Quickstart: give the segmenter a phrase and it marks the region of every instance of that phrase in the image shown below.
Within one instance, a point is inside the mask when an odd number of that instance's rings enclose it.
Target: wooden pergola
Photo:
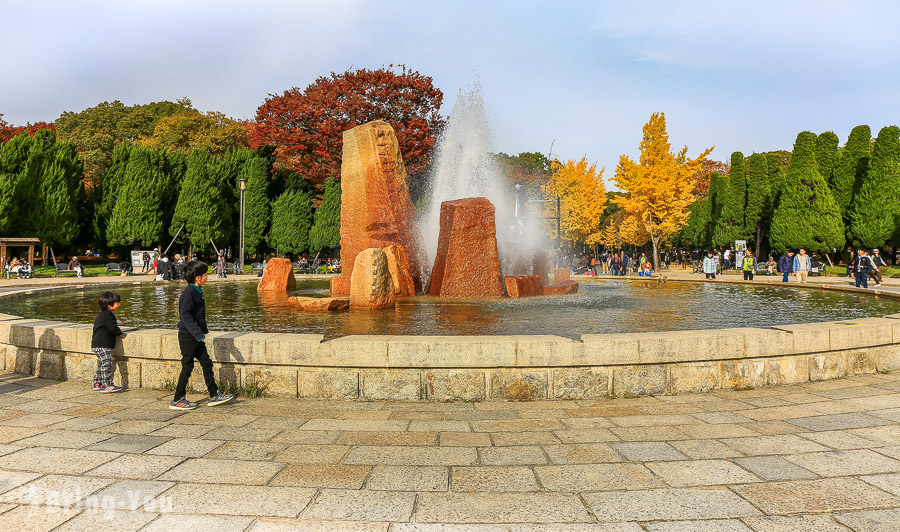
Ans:
[[[35,245],[40,244],[40,239],[36,238],[14,238],[0,237],[0,265],[5,265],[7,261],[7,247],[28,247],[28,262],[33,268],[34,264],[34,251]]]

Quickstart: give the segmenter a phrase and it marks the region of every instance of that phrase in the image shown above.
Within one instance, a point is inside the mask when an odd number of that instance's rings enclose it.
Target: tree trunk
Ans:
[[[48,265],[49,245],[46,243],[42,243],[42,250],[41,255],[42,259],[42,263],[43,267]]]
[[[762,230],[762,224],[758,223],[756,227],[756,234],[755,257],[758,262],[759,261],[761,252]]]
[[[651,236],[652,248],[652,254],[653,266],[654,270],[658,272],[660,271],[659,266],[659,253],[658,246],[660,239],[659,235],[655,237]]]

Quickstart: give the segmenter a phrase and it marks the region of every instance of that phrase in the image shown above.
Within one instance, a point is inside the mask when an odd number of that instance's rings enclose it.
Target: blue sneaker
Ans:
[[[93,385],[93,391],[103,391],[104,386],[100,383],[98,382],[94,382]]]
[[[108,385],[106,386],[102,386],[101,390],[99,390],[103,393],[114,393],[119,392],[123,390],[123,387],[112,385]]]
[[[197,403],[191,402],[185,398],[175,401],[173,400],[170,404],[169,409],[176,410],[191,410],[197,408]]]
[[[224,394],[220,392],[216,396],[210,397],[207,404],[211,407],[226,403],[234,399],[234,394]]]

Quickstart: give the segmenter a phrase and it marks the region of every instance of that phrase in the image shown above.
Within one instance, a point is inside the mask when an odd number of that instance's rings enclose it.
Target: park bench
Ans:
[[[251,263],[251,274],[261,272],[263,269],[263,264],[258,262],[253,262],[255,263]]]
[[[759,274],[764,274],[768,275],[768,270],[765,264],[766,263],[758,263],[756,269],[756,273]]]
[[[79,272],[73,269],[69,269],[67,263],[55,263],[55,276],[58,277],[62,273],[71,273],[76,274]]]
[[[119,263],[107,263],[106,268],[106,275],[113,273],[117,274],[121,274],[123,270],[122,269]]]

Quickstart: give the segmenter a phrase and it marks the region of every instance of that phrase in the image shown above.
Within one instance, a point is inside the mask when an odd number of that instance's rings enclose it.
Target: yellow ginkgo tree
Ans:
[[[654,113],[643,129],[643,138],[640,144],[640,157],[637,163],[626,155],[620,157],[614,180],[617,186],[627,194],[614,200],[624,212],[620,235],[624,241],[637,245],[645,244],[648,239],[652,243],[654,269],[659,269],[659,244],[687,224],[688,207],[695,199],[692,193],[696,176],[703,162],[713,149],[709,148],[692,160],[687,157],[687,146],[677,153],[672,153],[667,133],[664,113]]]
[[[543,189],[546,198],[560,197],[561,227],[564,238],[572,241],[583,242],[591,244],[596,242],[602,229],[601,220],[607,201],[602,168],[598,174],[596,163],[589,165],[585,157],[578,161],[570,160],[563,163],[557,161],[553,162],[551,178]],[[547,216],[556,215],[556,203],[548,203],[545,212]],[[550,227],[550,238],[556,238],[556,223]]]

